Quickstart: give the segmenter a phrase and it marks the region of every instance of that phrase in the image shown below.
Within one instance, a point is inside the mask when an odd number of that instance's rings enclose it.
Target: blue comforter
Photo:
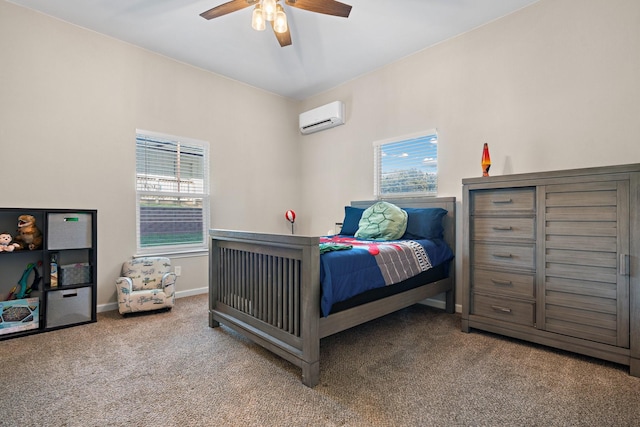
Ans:
[[[392,285],[452,259],[453,253],[446,243],[441,239],[431,240],[371,241],[341,236],[321,237],[321,248],[324,252],[320,257],[320,278],[322,291],[321,306],[322,316],[328,316],[334,303],[342,301],[369,290]]]

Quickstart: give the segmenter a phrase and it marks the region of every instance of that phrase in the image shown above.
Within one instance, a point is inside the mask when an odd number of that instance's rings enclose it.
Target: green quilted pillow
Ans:
[[[406,230],[408,216],[406,212],[397,206],[387,202],[380,201],[371,206],[364,211],[358,225],[358,230],[354,237],[373,240],[396,240],[401,238],[404,234]]]

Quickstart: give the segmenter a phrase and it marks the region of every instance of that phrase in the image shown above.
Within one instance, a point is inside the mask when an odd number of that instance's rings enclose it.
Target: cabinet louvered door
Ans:
[[[545,207],[543,221],[544,238],[543,242],[544,260],[543,274],[539,276],[544,290],[539,297],[538,327],[547,331],[621,347],[629,348],[629,284],[628,265],[629,243],[629,181],[608,180],[604,178],[598,182],[550,185],[541,187]]]

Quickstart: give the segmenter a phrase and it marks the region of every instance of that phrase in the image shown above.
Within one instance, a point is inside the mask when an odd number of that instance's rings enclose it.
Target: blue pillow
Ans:
[[[342,228],[340,234],[343,235],[354,236],[357,231],[359,227],[359,222],[365,209],[363,208],[358,208],[350,206],[345,206],[345,216],[343,220]]]
[[[444,216],[449,212],[441,208],[404,208],[408,215],[408,219],[407,228],[402,238],[405,239],[428,239],[443,238],[444,230],[442,223]]]

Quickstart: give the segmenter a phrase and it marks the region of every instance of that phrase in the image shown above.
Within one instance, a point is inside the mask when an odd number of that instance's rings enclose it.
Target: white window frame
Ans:
[[[411,134],[377,141],[373,141],[374,153],[374,196],[378,199],[423,196],[437,196],[437,185],[438,177],[437,173],[438,165],[437,159],[438,153],[437,145],[438,141],[437,129],[431,129]],[[412,155],[404,151],[402,156],[393,155],[396,160],[396,166],[406,166],[408,170],[412,171],[417,167],[422,168],[418,171],[430,175],[429,184],[426,190],[419,189],[395,192],[386,190],[383,182],[385,177],[384,164],[389,152],[407,145],[418,149]],[[433,146],[418,147],[423,143],[436,144]],[[387,177],[393,174],[386,170]],[[416,155],[421,155],[422,159],[416,159]],[[406,158],[406,163],[402,158]]]
[[[158,255],[204,253],[208,252],[208,236],[210,212],[209,167],[210,163],[208,142],[189,138],[138,129],[136,129],[136,179],[135,183],[136,193],[136,237],[137,255]],[[167,244],[146,245],[141,242],[142,234],[141,229],[143,198],[154,197],[169,199],[181,205],[181,199],[188,199],[201,201],[202,225],[202,240],[197,242],[183,243],[178,242]],[[192,181],[196,184],[183,188],[185,180],[180,178],[180,165],[174,175],[152,175],[160,181],[168,184],[149,185],[151,173],[146,173],[138,170],[140,152],[138,148],[140,139],[164,143],[170,148],[172,144],[176,144],[176,162],[179,166],[178,155],[181,147],[189,147],[202,153],[201,177]],[[170,223],[172,219],[169,215],[167,223]],[[140,179],[144,175],[148,179]],[[171,167],[168,163],[164,166]]]

